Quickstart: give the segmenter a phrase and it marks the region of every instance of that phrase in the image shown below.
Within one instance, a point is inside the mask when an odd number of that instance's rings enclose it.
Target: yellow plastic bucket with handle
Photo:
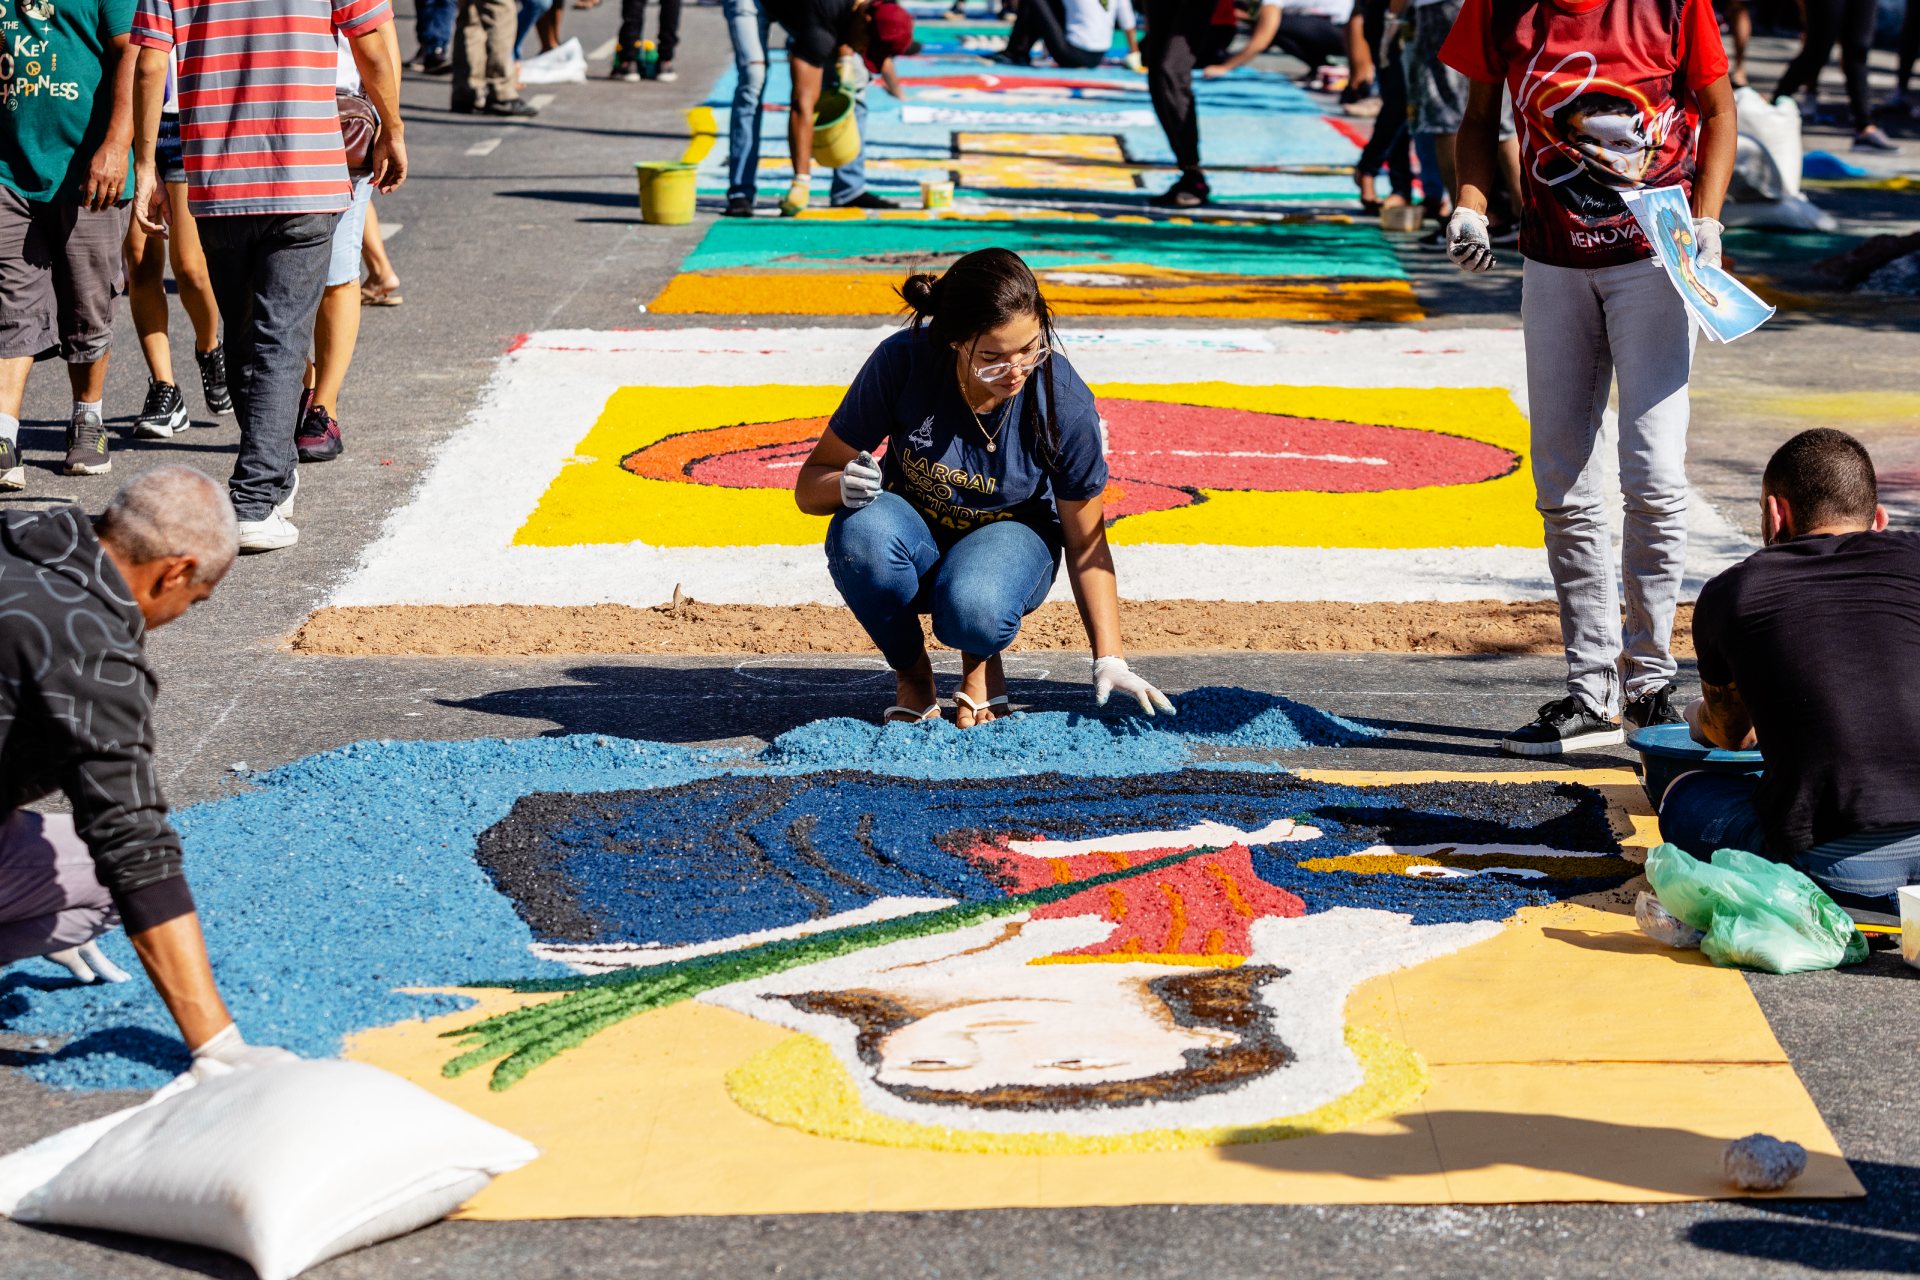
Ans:
[[[639,202],[643,221],[649,224],[677,225],[691,223],[696,204],[696,178],[698,165],[671,161],[636,162]]]
[[[848,165],[859,157],[862,145],[855,117],[853,96],[841,90],[834,90],[822,94],[815,105],[812,152],[814,163],[820,167],[835,169]]]

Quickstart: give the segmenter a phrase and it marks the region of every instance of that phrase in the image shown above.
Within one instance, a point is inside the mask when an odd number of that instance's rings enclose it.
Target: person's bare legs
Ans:
[[[314,330],[315,361],[312,367],[313,405],[324,408],[337,419],[339,398],[357,342],[361,303],[358,281],[326,287],[317,315]]]
[[[167,253],[164,242],[147,234],[136,220],[130,219],[124,249],[128,273],[128,303],[141,349],[152,379],[158,383],[175,384],[168,333],[168,311],[165,288],[165,261]]]
[[[167,188],[170,215],[169,252],[178,295],[194,330],[196,353],[204,354],[219,345],[219,315],[196,222],[188,207],[187,186],[183,183],[168,183]]]
[[[998,654],[987,657],[962,653],[962,678],[958,692],[964,694],[981,707],[977,712],[962,705],[956,707],[955,722],[959,728],[968,728],[987,723],[1001,717],[999,710],[984,705],[994,698],[1005,696],[1007,689],[1002,657]]]
[[[1751,11],[1745,0],[1729,0],[1728,9],[1729,26],[1732,38],[1733,53],[1730,77],[1734,88],[1745,87],[1749,83],[1746,68],[1746,55],[1753,28]]]
[[[562,41],[561,33],[563,12],[561,0],[557,2],[536,20],[535,29],[540,42],[542,52],[547,52],[557,47]]]
[[[1349,87],[1364,83],[1370,84],[1376,79],[1376,69],[1371,49],[1364,32],[1364,20],[1362,14],[1356,9],[1345,26],[1344,33],[1350,68]]]
[[[938,718],[938,697],[934,671],[930,656],[923,646],[916,662],[907,669],[896,672],[896,704],[917,713],[923,709],[931,707],[935,709],[931,718]]]
[[[109,353],[103,353],[98,359],[85,363],[70,363],[67,365],[73,400],[86,403],[98,403],[104,400],[109,359]]]
[[[34,362],[33,356],[0,359],[0,415],[17,420],[22,410],[28,375]]]
[[[393,264],[384,247],[384,238],[380,228],[376,204],[369,203],[363,235],[362,260],[367,272],[366,287],[384,294],[397,293],[401,283]]]

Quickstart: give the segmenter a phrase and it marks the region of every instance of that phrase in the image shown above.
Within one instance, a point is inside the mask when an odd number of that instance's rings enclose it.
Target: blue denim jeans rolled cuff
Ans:
[[[755,198],[763,127],[763,108],[767,71],[767,45],[770,21],[758,0],[722,0],[722,7],[733,47],[736,78],[729,125],[728,198]]]
[[[838,511],[829,525],[825,548],[831,577],[852,612],[895,672],[911,668],[925,650],[918,615],[931,614],[934,635],[942,644],[976,656],[991,656],[1007,648],[1016,638],[1024,617],[1045,601],[1058,569],[1058,554],[1039,533],[1015,520],[1003,520],[974,529],[942,552],[921,514],[901,496],[887,491],[866,508]]]
[[[1920,827],[1901,831],[1865,833],[1817,846],[1785,861],[1810,877],[1841,906],[1886,913],[1898,912],[1897,889],[1920,881]],[[1764,828],[1754,800],[1759,783],[1759,776],[1700,773],[1682,775],[1668,788],[1659,812],[1661,838],[1703,860],[1719,849],[1734,848],[1766,856]]]

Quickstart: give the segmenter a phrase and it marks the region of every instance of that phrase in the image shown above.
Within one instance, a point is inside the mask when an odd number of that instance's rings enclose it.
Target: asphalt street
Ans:
[[[304,470],[297,549],[243,560],[212,602],[150,641],[161,680],[162,777],[177,806],[231,793],[237,764],[264,768],[361,738],[518,736],[587,732],[691,742],[763,740],[821,715],[871,714],[884,690],[871,659],[491,660],[305,658],[289,653],[285,638],[345,575],[475,404],[492,365],[517,334],[545,328],[629,328],[706,226],[643,227],[635,209],[632,162],[677,157],[686,144],[685,108],[702,100],[730,53],[717,8],[688,7],[677,85],[608,83],[555,86],[537,121],[512,123],[448,113],[446,81],[409,77],[405,95],[414,177],[381,206],[406,305],[367,313],[341,413],[349,450],[338,463]],[[1851,971],[1749,981],[1869,1195],[1864,1201],[1416,1208],[1223,1207],[441,1225],[317,1268],[321,1280],[661,1275],[836,1277],[1487,1276],[1669,1274],[1709,1278],[1920,1271],[1920,1130],[1911,1087],[1920,1046],[1920,976],[1884,954]],[[1879,453],[1894,502],[1920,511],[1920,438],[1879,393],[1911,392],[1920,309],[1910,305],[1796,310],[1734,348],[1702,351],[1692,447],[1694,479],[1739,525],[1753,527],[1756,465],[1776,441],[1809,424],[1807,402],[1836,406]],[[1186,654],[1141,660],[1170,691],[1223,683],[1277,692],[1395,728],[1392,748],[1338,753],[1342,767],[1509,769],[1494,740],[1555,693],[1557,661],[1546,658],[1439,659],[1399,655]],[[24,432],[31,489],[6,507],[72,499],[97,509],[118,480],[155,463],[185,461],[224,476],[238,435],[230,419],[169,442],[117,442],[113,477],[71,480],[56,475],[67,396],[58,368],[40,365],[31,382]],[[0,1225],[0,1276],[45,1280],[248,1275],[222,1255],[118,1237]],[[6,987],[0,979],[0,1147],[10,1148],[123,1104],[126,1096],[54,1094],[9,1071],[31,1051],[6,1033]],[[1442,259],[1403,250],[1434,325],[1517,324],[1518,272],[1464,283]],[[1014,695],[1042,708],[1074,707],[1087,696],[1082,659],[1039,654],[1014,662]],[[130,422],[145,384],[125,313],[109,386],[109,418]],[[1854,229],[1914,230],[1911,197],[1862,196],[1843,207]],[[618,6],[566,16],[589,51],[612,37]],[[190,341],[176,312],[175,352]]]

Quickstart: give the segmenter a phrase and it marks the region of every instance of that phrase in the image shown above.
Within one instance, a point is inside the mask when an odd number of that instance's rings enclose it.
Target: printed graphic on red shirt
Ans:
[[[1519,6],[1488,0],[1468,0],[1442,52],[1442,60],[1475,80],[1506,83],[1513,97],[1521,156],[1523,217],[1521,252],[1532,260],[1575,268],[1605,267],[1649,257],[1653,251],[1622,198],[1623,191],[1676,185],[1690,191],[1695,169],[1695,91],[1723,75],[1727,66],[1710,5],[1703,0],[1606,0],[1577,13],[1550,1]]]

